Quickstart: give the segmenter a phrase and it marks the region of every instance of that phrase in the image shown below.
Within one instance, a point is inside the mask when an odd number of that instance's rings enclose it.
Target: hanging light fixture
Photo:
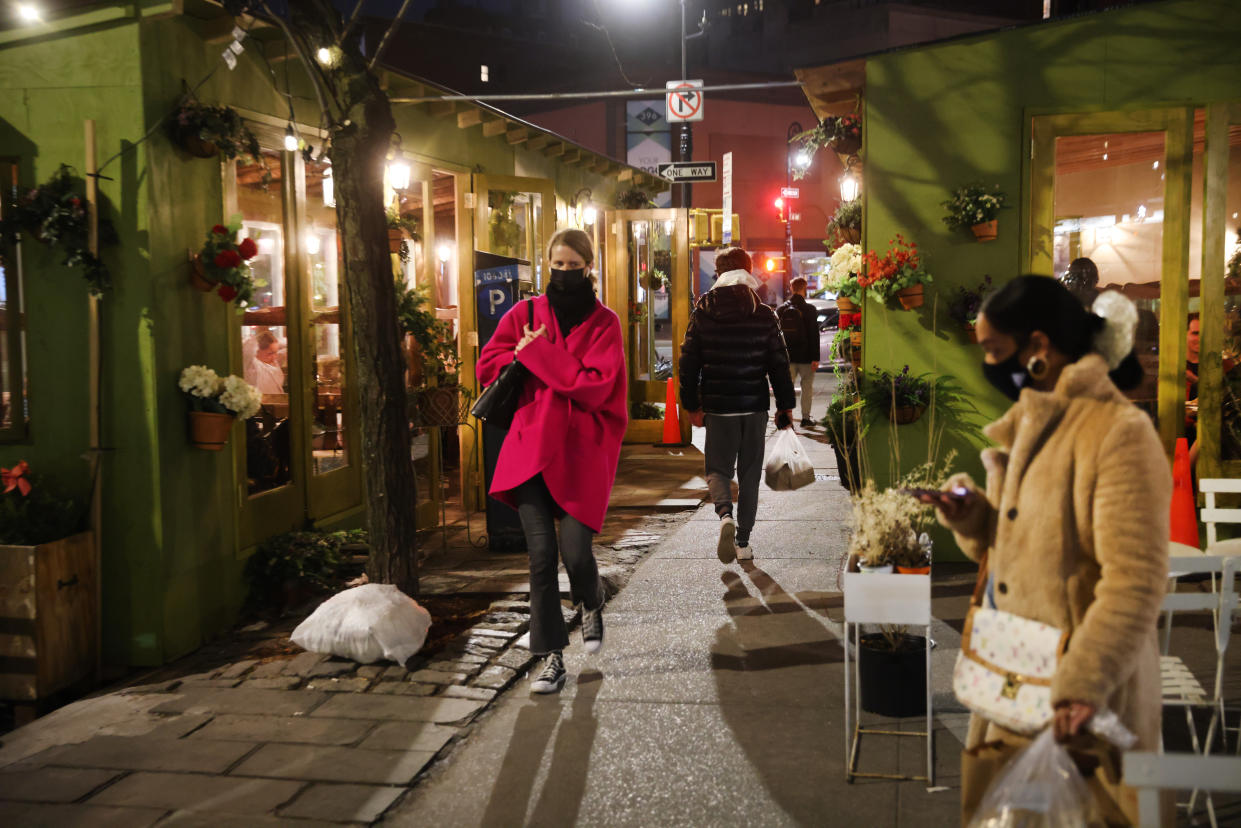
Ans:
[[[288,122],[284,136],[284,149],[291,152],[296,151],[299,145],[297,134],[291,122]]]
[[[597,210],[592,204],[585,207],[583,214],[583,220],[584,226],[594,227],[597,219]]]
[[[840,192],[842,201],[847,202],[855,200],[859,196],[860,190],[860,183],[855,175],[852,171],[848,171],[840,178]]]
[[[411,173],[411,169],[409,164],[399,159],[395,159],[387,164],[387,170],[389,178],[389,183],[392,189],[397,190],[404,190],[409,189]]]
[[[324,169],[322,180],[322,197],[324,206],[329,207],[336,207],[334,192],[334,181],[331,168],[330,166]]]

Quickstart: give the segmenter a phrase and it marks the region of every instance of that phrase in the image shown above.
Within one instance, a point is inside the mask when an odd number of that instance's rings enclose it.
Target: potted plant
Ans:
[[[864,398],[867,407],[876,412],[883,412],[897,425],[911,424],[921,418],[931,401],[932,384],[927,375],[911,375],[909,366],[905,365],[901,372],[895,373],[876,367],[865,385]]]
[[[62,164],[48,181],[19,195],[7,188],[0,223],[0,238],[14,244],[20,235],[27,235],[44,244],[58,248],[64,257],[62,263],[66,266],[81,270],[92,295],[98,296],[111,287],[110,273],[101,260],[89,251],[90,229],[84,183],[73,168]],[[100,246],[117,243],[117,235],[111,222],[100,217],[98,233]]]
[[[408,340],[411,363],[410,386],[421,386],[413,392],[414,415],[423,426],[454,426],[460,423],[463,393],[467,401],[470,396],[459,384],[459,361],[456,338],[450,322],[436,318],[428,292],[422,288],[409,288],[397,280],[398,321]]]
[[[984,281],[973,287],[959,287],[952,296],[948,304],[948,311],[949,317],[965,328],[971,342],[977,344],[976,324],[983,300],[991,292],[991,276],[984,276]]]
[[[239,242],[237,237],[242,227],[242,219],[239,213],[230,218],[229,225],[216,224],[208,231],[203,247],[192,259],[191,282],[199,289],[205,292],[215,291],[223,301],[236,303],[239,310],[245,310],[261,280],[254,279],[249,263],[258,253],[258,247],[254,238],[247,237]]]
[[[191,444],[200,449],[218,451],[226,445],[234,420],[239,418],[245,421],[259,412],[262,402],[262,395],[242,378],[234,375],[223,378],[207,366],[191,365],[182,370],[179,380],[179,387],[189,402],[189,427]]]
[[[197,157],[209,158],[221,155],[228,159],[241,157],[264,163],[259,143],[256,137],[249,129],[244,119],[231,107],[206,105],[186,94],[181,98],[167,123],[171,139],[188,153]]]
[[[864,257],[864,272],[858,280],[861,287],[867,289],[872,297],[884,303],[896,297],[905,310],[911,310],[921,306],[924,301],[924,287],[933,281],[931,274],[925,270],[916,243],[908,242],[898,233],[896,239],[891,242],[889,249],[882,257],[870,250]]]
[[[862,271],[863,261],[862,249],[858,244],[846,243],[837,248],[831,255],[827,272],[820,282],[824,290],[835,294],[838,310],[842,313],[856,312],[861,298],[862,288],[859,275]]]
[[[522,238],[522,229],[513,214],[516,203],[516,194],[512,192],[492,190],[488,196],[490,210],[488,221],[489,234],[492,251],[500,255],[517,256]]]
[[[0,591],[12,628],[8,629],[6,655],[17,656],[0,665],[0,682],[5,700],[35,702],[61,689],[90,678],[96,666],[98,621],[97,586],[98,573],[93,536],[87,525],[86,503],[58,492],[46,479],[32,476],[27,462],[21,461],[0,471],[0,572],[5,573]]]
[[[828,116],[816,126],[792,137],[789,142],[799,144],[803,150],[813,155],[820,148],[826,146],[838,153],[846,156],[856,154],[862,145],[861,134],[861,117],[854,112],[841,116]],[[794,169],[794,177],[800,179],[806,174],[806,167]]]
[[[941,204],[948,210],[943,220],[950,230],[960,230],[969,227],[979,241],[991,241],[998,236],[998,213],[1004,206],[1007,196],[997,187],[988,189],[979,184],[970,184],[960,188],[953,193],[952,197]]]
[[[827,440],[835,455],[841,485],[851,492],[859,492],[861,485],[861,469],[860,442],[865,430],[862,423],[860,403],[855,393],[851,393],[851,383],[842,380],[828,407],[823,423]]]
[[[833,214],[826,227],[827,238],[825,242],[829,247],[842,242],[857,243],[861,241],[862,215],[862,202],[860,198],[855,199],[841,203]]]
[[[616,205],[618,209],[624,209],[628,210],[637,209],[644,209],[657,206],[646,191],[635,188],[631,188],[618,193],[616,197]]]
[[[653,268],[648,270],[645,269],[640,272],[640,280],[644,287],[653,292],[656,292],[670,284],[669,278],[666,272],[658,268]]]
[[[421,239],[419,220],[411,214],[403,214],[395,202],[386,212],[390,252],[398,255],[401,262],[405,264],[409,259],[409,253],[405,243],[407,239],[416,242]]]

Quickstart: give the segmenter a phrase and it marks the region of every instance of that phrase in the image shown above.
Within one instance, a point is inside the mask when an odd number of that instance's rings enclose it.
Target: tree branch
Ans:
[[[286,20],[274,11],[266,0],[262,0],[262,6],[268,15],[275,21],[292,45],[311,80],[322,112],[329,118],[329,122],[334,123],[347,117],[347,114],[334,93],[333,85],[308,53],[309,45],[300,39]],[[340,115],[339,119],[332,116],[334,112],[329,104],[328,97],[330,97]]]
[[[358,0],[350,17],[340,34],[336,40],[336,44],[339,48],[348,36],[354,25],[366,0]]]
[[[399,25],[403,18],[406,11],[413,0],[404,0],[403,4],[386,32],[368,66],[368,70],[373,71],[381,57],[393,33]]]

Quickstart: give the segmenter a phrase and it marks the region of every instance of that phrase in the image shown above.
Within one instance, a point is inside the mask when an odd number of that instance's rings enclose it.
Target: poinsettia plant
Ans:
[[[8,468],[0,468],[0,544],[32,546],[50,542],[76,534],[84,528],[86,512],[83,503],[60,494],[44,480],[30,477],[28,463],[23,460]]]
[[[889,249],[881,256],[874,251],[867,252],[864,257],[864,272],[858,279],[859,285],[878,301],[887,301],[903,290],[919,285],[927,285],[933,281],[931,274],[925,269],[916,243],[906,241],[900,233],[890,243]]]
[[[249,262],[259,252],[255,239],[248,237],[239,241],[237,237],[241,229],[241,215],[234,215],[228,225],[216,224],[208,231],[204,245],[199,254],[199,261],[205,278],[218,284],[216,291],[222,300],[235,303],[243,310],[248,304],[259,281],[253,277]]]
[[[20,195],[7,198],[3,210],[4,218],[0,223],[0,238],[15,244],[20,233],[58,249],[64,254],[63,265],[81,270],[93,295],[100,295],[112,286],[108,269],[98,257],[90,252],[89,243],[90,229],[84,182],[72,167],[62,164],[47,182]],[[117,237],[111,222],[99,218],[99,242],[101,246],[116,243]]]
[[[855,313],[840,313],[839,318],[838,329],[845,331],[857,331],[861,330],[862,315],[860,311]]]

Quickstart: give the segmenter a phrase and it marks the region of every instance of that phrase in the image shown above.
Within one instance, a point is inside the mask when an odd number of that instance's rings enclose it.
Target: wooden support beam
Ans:
[[[507,130],[506,135],[507,140],[510,145],[515,145],[523,143],[529,139],[530,133],[530,128],[523,126],[515,126]]]
[[[495,137],[504,134],[508,128],[508,123],[505,119],[496,117],[490,119],[484,116],[483,123],[483,133],[484,137]]]
[[[556,141],[550,145],[543,151],[544,155],[552,157],[565,155],[566,146],[564,142]]]
[[[527,144],[528,148],[535,150],[542,150],[548,146],[554,139],[549,134],[539,134],[530,138]]]
[[[631,167],[625,166],[627,167],[622,167],[617,175],[617,181],[622,182],[631,181],[634,176],[634,169]]]
[[[427,104],[428,113],[433,117],[440,118],[449,116],[456,112],[456,103],[453,101],[434,101]]]
[[[482,123],[482,112],[474,107],[458,113],[457,118],[458,127],[464,129],[477,125]]]
[[[580,148],[575,148],[565,150],[562,159],[562,163],[573,164],[579,163],[582,159],[582,152]]]

